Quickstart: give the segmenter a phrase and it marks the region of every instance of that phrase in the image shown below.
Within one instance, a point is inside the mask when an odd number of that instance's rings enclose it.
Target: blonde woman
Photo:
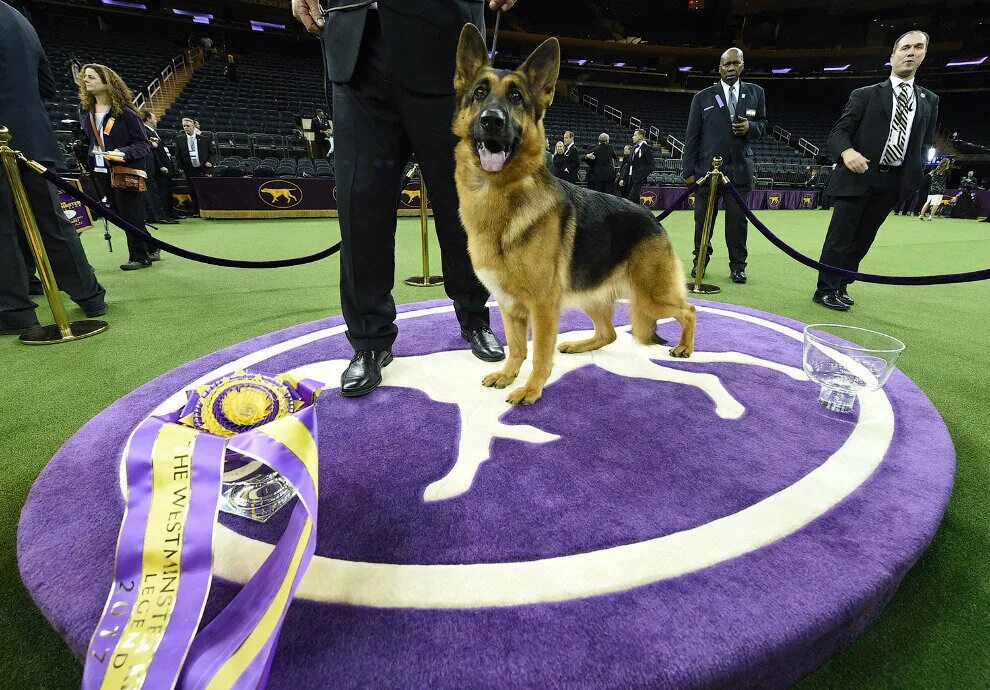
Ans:
[[[918,216],[919,220],[925,220],[925,212],[928,211],[928,216],[927,220],[931,221],[935,212],[941,203],[943,198],[946,187],[950,165],[950,160],[947,158],[943,158],[935,169],[930,172],[931,183],[929,193],[926,202]]]
[[[152,150],[143,121],[132,105],[133,95],[118,74],[108,67],[98,64],[86,64],[80,70],[78,81],[80,104],[80,122],[89,139],[90,149],[89,162],[95,184],[101,195],[107,198],[110,206],[127,221],[141,229],[145,229],[145,209],[144,192],[133,189],[117,188],[112,185],[111,174],[115,168],[122,167],[145,172],[152,156]],[[130,271],[145,268],[158,259],[158,252],[153,250],[140,239],[127,234],[129,260],[120,266],[121,270]]]
[[[555,147],[555,152],[552,158],[552,171],[555,176],[561,179],[565,179],[565,174],[564,169],[567,162],[565,156],[565,145],[563,141],[557,141]]]

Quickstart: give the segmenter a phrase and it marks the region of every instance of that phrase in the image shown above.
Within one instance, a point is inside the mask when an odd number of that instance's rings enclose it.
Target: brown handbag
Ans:
[[[147,187],[146,179],[147,173],[143,170],[122,166],[111,166],[111,187],[125,191],[136,192],[147,192]]]
[[[110,165],[110,180],[112,188],[130,192],[147,192],[147,174],[144,170],[118,165]],[[102,131],[96,125],[95,118],[91,110],[90,120],[93,131],[100,145],[101,149],[105,150]]]

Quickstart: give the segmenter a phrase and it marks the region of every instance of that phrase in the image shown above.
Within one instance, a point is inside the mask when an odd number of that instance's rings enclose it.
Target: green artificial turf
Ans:
[[[32,603],[17,574],[15,540],[18,517],[31,484],[54,453],[85,422],[128,391],[185,362],[252,337],[340,312],[336,258],[301,267],[272,270],[245,270],[211,267],[167,255],[151,269],[126,274],[116,267],[127,257],[123,233],[115,231],[114,254],[108,253],[99,228],[83,234],[84,245],[108,294],[110,331],[90,339],[58,346],[27,347],[12,337],[0,338],[0,580],[5,586],[0,615],[0,686],[14,688],[71,688],[80,685],[80,667]],[[946,420],[958,453],[956,485],[945,520],[930,550],[921,558],[882,617],[850,648],[803,682],[805,688],[892,687],[987,687],[990,676],[990,516],[987,479],[990,474],[990,439],[986,405],[990,399],[990,282],[924,288],[855,284],[850,291],[858,304],[846,314],[831,312],[810,302],[816,274],[782,254],[750,228],[749,283],[741,286],[730,283],[720,218],[707,280],[721,285],[724,291],[713,299],[766,310],[802,321],[848,323],[892,333],[908,345],[898,365],[927,393]],[[913,218],[890,217],[862,269],[883,274],[931,274],[990,267],[990,224],[946,219],[924,224]],[[179,226],[162,226],[159,237],[184,247],[221,256],[260,259],[305,255],[335,242],[339,236],[335,219],[266,221],[185,221]],[[788,243],[817,258],[829,214],[822,211],[769,211],[759,214]],[[419,219],[399,219],[396,302],[411,302],[445,297],[442,288],[411,288],[400,280],[421,271]],[[690,257],[692,222],[689,212],[677,212],[665,223],[682,258]],[[439,273],[439,253],[434,240],[433,271]],[[37,311],[42,322],[51,320],[46,305]],[[84,318],[70,301],[70,318]]]

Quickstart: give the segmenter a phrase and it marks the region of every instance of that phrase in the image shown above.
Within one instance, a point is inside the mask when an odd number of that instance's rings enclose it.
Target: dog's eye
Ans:
[[[477,100],[482,100],[488,95],[488,91],[487,87],[482,85],[477,88],[474,93],[474,98]]]
[[[508,95],[510,100],[514,103],[522,103],[523,99],[522,93],[517,89],[511,89]]]

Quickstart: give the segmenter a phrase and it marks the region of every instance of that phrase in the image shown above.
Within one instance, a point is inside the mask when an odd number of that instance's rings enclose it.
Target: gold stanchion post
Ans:
[[[405,279],[405,284],[417,287],[428,287],[442,285],[444,281],[442,276],[430,276],[428,220],[427,206],[428,202],[426,181],[421,168],[417,165],[414,172],[418,172],[420,187],[420,208],[423,272],[421,276],[413,276]]]
[[[108,323],[96,320],[69,321],[40,233],[21,178],[18,163],[19,153],[9,148],[12,137],[7,128],[0,126],[0,156],[10,187],[16,210],[27,239],[48,301],[56,323],[33,328],[20,336],[21,343],[30,344],[50,344],[73,341],[94,335],[107,329]]]
[[[688,291],[697,294],[715,294],[720,292],[720,287],[715,285],[702,283],[707,262],[708,248],[712,234],[718,200],[718,192],[719,184],[726,181],[720,170],[722,163],[722,157],[714,157],[713,162],[713,167],[707,176],[709,184],[709,193],[707,201],[706,211],[694,280],[687,284]],[[705,179],[699,182],[704,183]]]

